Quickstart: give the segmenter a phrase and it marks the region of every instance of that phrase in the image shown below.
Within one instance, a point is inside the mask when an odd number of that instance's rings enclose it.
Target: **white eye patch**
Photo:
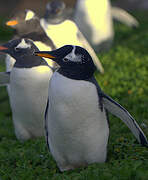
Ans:
[[[15,47],[17,48],[26,49],[27,48],[31,48],[31,44],[27,44],[23,38],[22,41]]]
[[[76,55],[75,52],[76,48],[77,47],[73,46],[72,52],[63,58],[66,58],[73,62],[81,62],[81,55]]]
[[[27,21],[31,19],[35,16],[35,13],[33,11],[29,10],[27,10],[26,17],[25,16],[25,21]]]

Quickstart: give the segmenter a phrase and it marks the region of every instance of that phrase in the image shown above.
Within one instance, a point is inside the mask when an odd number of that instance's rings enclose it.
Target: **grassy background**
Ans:
[[[53,158],[48,152],[44,138],[40,138],[36,140],[29,140],[23,144],[18,141],[15,136],[12,121],[11,112],[6,91],[4,87],[0,89],[0,179],[5,180],[9,179],[16,180],[44,180],[48,179],[53,180],[106,180],[110,179],[115,180],[148,180],[148,149],[139,145],[127,127],[117,118],[110,115],[110,135],[108,149],[108,158],[106,163],[100,164],[93,164],[87,167],[68,172],[60,173]],[[142,128],[147,136],[148,138],[148,86],[147,82],[148,74],[148,31],[147,33],[148,26],[147,13],[134,13],[140,22],[140,27],[136,29],[130,29],[120,24],[115,24],[115,32],[116,34],[113,48],[107,53],[99,55],[105,69],[105,75],[96,74],[97,79],[103,90],[114,99],[124,106],[135,118],[140,125],[146,124]],[[10,39],[12,33],[9,29],[5,29],[1,24],[6,20],[1,17],[0,36],[0,41],[2,41]],[[4,71],[4,62],[0,60],[0,71]]]

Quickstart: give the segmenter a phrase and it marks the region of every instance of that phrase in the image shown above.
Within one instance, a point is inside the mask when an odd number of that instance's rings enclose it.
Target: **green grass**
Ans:
[[[5,41],[11,40],[9,39],[11,38],[14,31],[15,30],[11,29],[5,25],[5,23],[8,19],[4,17],[0,17],[0,42]]]
[[[47,149],[44,138],[40,138],[36,140],[29,140],[23,144],[18,141],[15,136],[12,121],[11,112],[5,87],[0,89],[0,179],[5,180],[27,180],[44,180],[48,179],[53,180],[106,180],[110,179],[115,180],[148,180],[148,149],[139,145],[130,131],[119,119],[111,115],[110,116],[110,135],[108,149],[108,155],[107,162],[102,164],[97,163],[88,166],[87,168],[83,168],[67,172],[61,173],[59,171],[54,160]],[[113,48],[107,53],[99,55],[105,69],[105,75],[96,74],[97,79],[103,90],[114,99],[124,106],[135,118],[140,125],[143,123],[148,127],[148,87],[147,83],[148,73],[148,31],[147,33],[148,26],[147,13],[136,13],[136,15],[141,24],[139,28],[135,29],[129,29],[123,25],[117,24],[115,25],[116,35],[115,42]],[[0,30],[0,38],[8,40],[7,34],[11,35],[11,31],[7,30],[8,32],[3,31],[3,34]],[[4,65],[0,60],[0,71],[4,70]],[[148,128],[143,129],[148,138]]]

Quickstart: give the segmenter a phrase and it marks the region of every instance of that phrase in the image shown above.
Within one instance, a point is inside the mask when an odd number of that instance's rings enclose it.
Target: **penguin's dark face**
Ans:
[[[66,7],[64,2],[62,1],[57,0],[53,0],[46,5],[46,10],[44,18],[46,19],[46,21],[52,24],[57,24],[64,20],[65,17],[64,16],[63,17],[64,13]]]
[[[5,44],[1,46],[0,47],[0,52],[8,54],[16,60],[15,67],[26,68],[31,68],[29,67],[37,66],[42,64],[47,65],[47,63],[40,57],[36,57],[36,59],[34,55],[33,55],[35,51],[38,51],[38,49],[31,40],[23,38],[24,39],[18,39],[12,40]]]
[[[32,55],[34,52],[35,51],[39,49],[34,45],[32,41],[28,39],[14,39],[16,40],[12,40],[5,44],[1,46],[0,47],[0,52],[7,53],[16,59],[19,57],[19,58],[25,56]]]
[[[88,52],[83,48],[78,46],[66,45],[56,50],[48,52],[47,51],[35,52],[35,55],[52,59],[54,61],[60,66],[59,72],[64,75],[70,78],[75,79],[86,79],[91,78],[95,70],[96,69],[92,59]]]

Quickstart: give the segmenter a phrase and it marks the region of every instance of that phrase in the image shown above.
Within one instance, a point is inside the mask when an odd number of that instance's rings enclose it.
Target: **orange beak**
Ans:
[[[50,59],[54,59],[55,57],[47,53],[45,53],[35,52],[35,55],[42,57],[49,58]]]
[[[9,48],[2,46],[0,46],[0,50],[7,50]]]
[[[9,20],[11,21],[7,21],[6,24],[8,26],[14,26],[18,24],[18,21],[16,20]]]

